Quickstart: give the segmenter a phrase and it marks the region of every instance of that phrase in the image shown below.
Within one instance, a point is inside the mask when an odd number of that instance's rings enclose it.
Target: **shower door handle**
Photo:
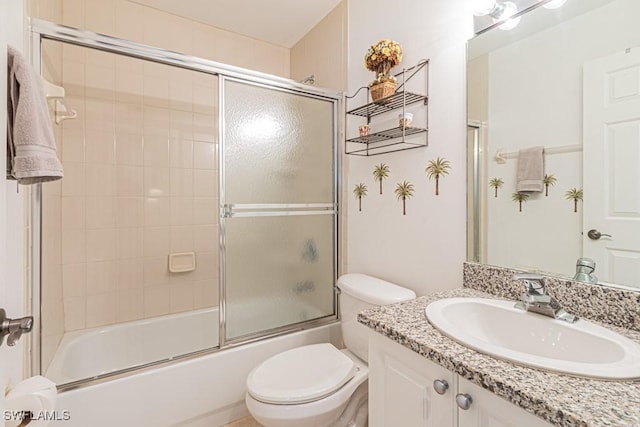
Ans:
[[[249,217],[286,216],[311,215],[321,215],[334,214],[338,211],[335,203],[306,203],[304,204],[223,204],[221,208],[221,218]]]

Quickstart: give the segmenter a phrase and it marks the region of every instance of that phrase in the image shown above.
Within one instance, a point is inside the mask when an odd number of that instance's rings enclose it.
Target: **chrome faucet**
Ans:
[[[599,279],[592,273],[595,271],[596,265],[595,261],[589,258],[578,258],[576,265],[576,273],[573,278],[574,281],[584,282],[588,283],[597,284]]]
[[[516,303],[515,307],[523,310],[537,313],[560,320],[566,321],[570,323],[576,322],[579,318],[576,316],[567,312],[561,307],[560,303],[547,293],[544,283],[544,276],[536,274],[524,273],[514,275],[514,280],[521,281],[527,287],[523,294],[520,302]]]

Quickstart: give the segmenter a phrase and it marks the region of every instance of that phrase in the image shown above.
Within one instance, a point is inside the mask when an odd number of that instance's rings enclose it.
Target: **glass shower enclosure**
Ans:
[[[334,286],[338,273],[338,234],[339,130],[341,126],[342,93],[310,87],[290,80],[44,21],[32,20],[32,60],[47,81],[66,88],[65,108],[76,110],[77,117],[53,125],[66,174],[61,183],[40,185],[32,191],[31,212],[34,313],[39,309],[41,322],[35,326],[33,372],[47,374],[64,388],[99,381],[140,368],[220,350],[252,341],[336,321],[337,303]],[[192,270],[172,270],[170,259],[173,255],[193,260]]]

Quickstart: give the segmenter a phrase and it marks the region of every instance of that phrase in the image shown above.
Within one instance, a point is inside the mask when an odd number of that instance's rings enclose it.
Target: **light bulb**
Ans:
[[[555,9],[560,7],[568,0],[553,0],[543,5],[544,8],[551,9]]]
[[[498,21],[505,21],[499,27],[500,29],[505,30],[510,30],[516,27],[520,23],[521,17],[519,16],[514,18],[510,18],[518,12],[517,6],[511,2],[505,2],[503,6],[504,6],[503,12],[498,19]]]
[[[482,16],[490,14],[494,10],[496,6],[496,0],[474,0],[473,7],[473,14],[477,16]]]

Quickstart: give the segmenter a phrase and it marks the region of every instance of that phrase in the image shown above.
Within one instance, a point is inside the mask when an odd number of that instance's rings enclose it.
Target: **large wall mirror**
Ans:
[[[494,28],[470,40],[468,47],[468,119],[470,180],[469,189],[469,260],[490,264],[569,277],[575,275],[577,258],[588,257],[596,262],[596,275],[600,284],[622,286],[640,290],[640,23],[640,0],[568,0],[561,8],[536,7],[523,15],[519,26],[509,31]],[[546,185],[541,193],[516,193],[516,179],[519,149],[544,146]]]

